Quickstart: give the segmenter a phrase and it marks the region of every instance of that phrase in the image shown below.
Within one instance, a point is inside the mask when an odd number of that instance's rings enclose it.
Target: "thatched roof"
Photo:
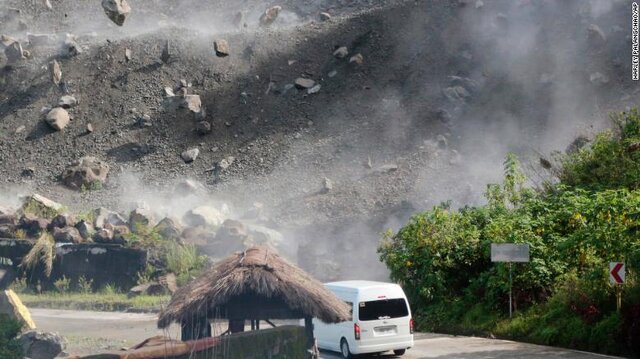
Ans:
[[[198,278],[176,291],[167,307],[160,313],[158,324],[159,328],[165,328],[173,322],[187,322],[198,317],[238,319],[299,319],[309,316],[318,318],[324,322],[335,323],[347,320],[350,316],[350,308],[320,283],[305,272],[287,261],[272,250],[262,247],[252,247],[243,252],[237,253],[223,260]]]

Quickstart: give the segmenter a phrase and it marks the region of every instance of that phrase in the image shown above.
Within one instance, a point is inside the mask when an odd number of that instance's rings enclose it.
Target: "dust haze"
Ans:
[[[199,1],[130,1],[132,13],[123,27],[117,27],[105,17],[99,2],[50,1],[54,11],[49,11],[38,1],[30,32],[75,33],[87,49],[110,42],[134,45],[139,38],[188,37],[199,53],[180,53],[180,61],[212,51],[211,38],[241,35],[252,47],[257,61],[235,67],[227,82],[257,84],[247,94],[202,92],[203,102],[260,101],[246,117],[254,119],[255,126],[267,125],[265,107],[273,103],[267,90],[276,81],[254,75],[253,71],[286,72],[285,58],[300,63],[312,62],[305,53],[307,43],[327,43],[325,52],[330,54],[336,46],[345,45],[364,55],[363,71],[331,59],[313,69],[313,77],[322,81],[321,93],[292,99],[296,107],[282,109],[287,125],[268,133],[256,128],[248,138],[195,139],[212,159],[235,157],[233,166],[245,169],[217,179],[213,172],[180,168],[163,178],[145,173],[145,162],[112,163],[113,171],[105,193],[76,194],[62,189],[49,190],[54,198],[76,210],[105,206],[125,212],[144,204],[163,216],[181,217],[188,210],[204,204],[224,209],[230,218],[241,218],[257,204],[263,205],[264,225],[283,233],[290,258],[323,280],[348,279],[387,279],[388,275],[375,250],[384,229],[397,230],[414,213],[451,199],[453,207],[482,204],[485,185],[501,180],[503,157],[513,151],[535,169],[539,156],[563,150],[579,135],[588,137],[608,125],[606,113],[634,106],[638,99],[637,86],[630,81],[630,1],[454,1],[444,5],[429,1],[359,1],[347,6],[344,1],[223,1],[214,3]],[[338,43],[322,32],[290,40],[303,30],[319,27],[318,12],[333,11],[328,32],[353,28],[353,34],[340,34],[352,41],[348,44]],[[42,189],[42,184],[15,180],[0,195],[1,204],[17,205],[16,194]],[[257,22],[263,10],[275,4],[284,8],[274,26],[264,30]],[[175,189],[186,178],[200,184],[194,192],[182,193]],[[270,146],[276,154],[245,157],[255,142],[260,150]],[[216,131],[223,131],[229,118],[212,113]],[[21,39],[25,32],[12,25],[7,34]],[[17,1],[2,0],[2,8],[16,7]],[[318,97],[325,104],[305,110]],[[322,188],[325,177],[333,184],[330,189]]]

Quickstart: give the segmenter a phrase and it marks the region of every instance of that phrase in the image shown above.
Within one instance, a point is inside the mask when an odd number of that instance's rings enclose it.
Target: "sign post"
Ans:
[[[616,287],[617,311],[620,312],[622,302],[621,298],[622,294],[621,285],[623,285],[625,281],[625,266],[624,262],[609,262],[609,277],[610,283]]]
[[[512,263],[517,262],[524,263],[529,262],[529,244],[497,243],[491,243],[491,262],[505,262],[509,264],[509,315],[512,319],[513,309],[512,279]]]

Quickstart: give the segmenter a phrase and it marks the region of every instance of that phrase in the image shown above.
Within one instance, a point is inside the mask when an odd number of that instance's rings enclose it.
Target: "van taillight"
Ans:
[[[356,340],[360,340],[361,337],[361,333],[360,328],[358,324],[354,324],[354,335]]]
[[[410,319],[409,326],[410,330],[410,334],[413,334],[414,332],[414,320],[412,319]]]

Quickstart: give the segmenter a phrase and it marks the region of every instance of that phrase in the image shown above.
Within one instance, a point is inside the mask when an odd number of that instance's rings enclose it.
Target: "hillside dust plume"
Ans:
[[[312,1],[129,1],[132,11],[121,27],[109,21],[98,2],[51,1],[51,10],[38,2],[2,0],[1,7],[21,9],[21,16],[3,15],[6,34],[25,42],[28,33],[75,34],[82,52],[76,56],[61,56],[57,48],[33,49],[32,57],[2,74],[0,111],[3,190],[0,200],[15,206],[16,187],[42,192],[78,211],[102,206],[125,212],[144,204],[159,215],[180,218],[192,208],[205,205],[218,208],[230,219],[246,221],[281,233],[285,253],[321,279],[387,279],[387,273],[375,250],[384,229],[397,230],[414,213],[450,199],[454,207],[481,204],[486,183],[500,181],[505,154],[515,151],[523,161],[538,164],[538,156],[564,150],[579,135],[588,137],[608,124],[606,114],[636,104],[640,94],[630,79],[630,24],[627,1],[346,1],[336,0]],[[41,122],[41,109],[57,102],[60,95],[41,70],[52,58],[60,58],[66,90],[80,99],[68,129],[53,133]],[[103,190],[80,193],[59,186],[58,176],[71,161],[85,155],[100,156],[112,169]],[[206,111],[194,116],[165,108],[167,89],[198,94]],[[265,9],[277,5],[283,9],[270,27],[259,24]],[[229,42],[230,56],[217,58],[213,43],[221,39]],[[181,152],[198,148],[197,159],[182,161]],[[160,59],[164,44],[170,44],[169,60]],[[300,78],[314,81],[308,89],[298,84]],[[36,167],[32,176],[23,177],[24,167]],[[344,46],[349,54],[341,58],[334,52]]]

